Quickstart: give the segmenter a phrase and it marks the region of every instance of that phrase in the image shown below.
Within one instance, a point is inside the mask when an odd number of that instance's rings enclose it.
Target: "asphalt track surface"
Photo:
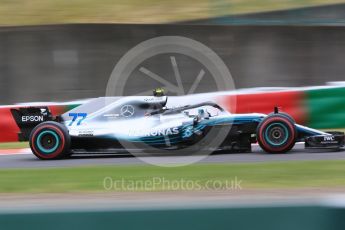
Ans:
[[[47,161],[38,160],[33,154],[28,153],[24,154],[11,153],[11,154],[0,156],[0,169],[7,168],[35,168],[58,167],[90,166],[93,165],[143,165],[148,164],[139,159],[129,155],[73,155],[70,159]],[[345,160],[345,150],[336,151],[314,150],[305,150],[302,143],[298,143],[291,152],[284,154],[266,154],[257,146],[253,146],[253,150],[252,153],[239,153],[219,154],[211,155],[196,163],[200,164],[207,163],[245,163],[274,162],[297,161],[328,160]]]

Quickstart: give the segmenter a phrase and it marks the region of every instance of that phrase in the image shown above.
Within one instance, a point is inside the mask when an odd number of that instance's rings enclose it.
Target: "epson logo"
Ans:
[[[37,122],[42,121],[42,122],[44,121],[44,117],[42,116],[22,116],[22,122]]]
[[[334,141],[335,140],[334,136],[324,136],[324,141]]]

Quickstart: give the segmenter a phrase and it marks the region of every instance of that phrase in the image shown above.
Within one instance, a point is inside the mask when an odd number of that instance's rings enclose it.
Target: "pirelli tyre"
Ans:
[[[284,116],[289,119],[290,119],[291,122],[295,124],[296,123],[293,117],[287,113],[283,112],[275,113],[274,112],[267,115],[269,116],[277,114]]]
[[[257,139],[260,146],[263,150],[269,153],[284,153],[290,151],[294,147],[296,140],[297,136],[297,132],[296,127],[293,121],[289,118],[282,114],[270,114],[258,125],[257,130]]]
[[[60,159],[69,156],[70,151],[70,137],[67,128],[61,124],[53,121],[47,121],[49,122],[44,122],[36,126],[32,131],[29,139],[30,147],[33,153],[40,159],[45,160]]]

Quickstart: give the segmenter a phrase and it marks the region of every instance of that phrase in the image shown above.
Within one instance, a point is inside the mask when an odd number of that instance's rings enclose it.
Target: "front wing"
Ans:
[[[337,149],[343,147],[344,145],[345,136],[343,132],[335,132],[324,135],[320,135],[310,136],[305,138],[305,147],[308,148],[324,148]]]

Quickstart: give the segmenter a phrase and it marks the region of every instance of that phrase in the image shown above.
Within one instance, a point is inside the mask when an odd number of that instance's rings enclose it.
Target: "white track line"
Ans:
[[[25,148],[21,149],[4,149],[0,150],[0,156],[15,155],[32,154],[32,153],[30,148]]]

